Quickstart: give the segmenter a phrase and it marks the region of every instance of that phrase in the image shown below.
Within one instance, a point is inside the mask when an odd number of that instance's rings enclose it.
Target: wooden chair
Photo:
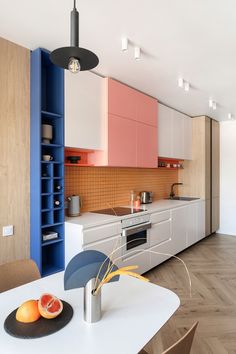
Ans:
[[[198,322],[196,322],[189,330],[185,335],[174,344],[162,353],[163,354],[190,354],[191,349],[194,336],[196,329],[198,325]],[[144,349],[138,354],[148,354]]]
[[[30,282],[37,279],[41,278],[41,277],[40,273],[36,264],[33,260],[28,259],[26,260],[20,260],[0,265],[0,293],[13,288]]]

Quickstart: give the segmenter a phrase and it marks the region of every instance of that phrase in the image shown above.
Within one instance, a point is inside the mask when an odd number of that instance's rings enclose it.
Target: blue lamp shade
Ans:
[[[96,278],[99,272],[99,279],[101,280],[104,276],[107,270],[109,264],[113,266],[111,271],[115,271],[119,268],[114,264],[111,261],[106,255],[101,252],[94,250],[90,250],[81,252],[71,259],[71,260],[67,266],[64,275],[64,289],[67,290],[78,288],[85,287],[89,280]],[[108,282],[114,282],[119,280],[119,276],[115,276]]]

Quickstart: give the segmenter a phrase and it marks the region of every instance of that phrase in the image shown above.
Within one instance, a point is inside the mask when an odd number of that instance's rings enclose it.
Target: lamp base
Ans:
[[[93,292],[95,285],[96,278],[91,278],[86,285],[84,289],[84,320],[89,323],[93,323],[97,322],[101,319],[102,315],[101,308],[101,290],[99,290],[98,294],[94,295],[93,296]],[[98,281],[97,286],[99,283]]]

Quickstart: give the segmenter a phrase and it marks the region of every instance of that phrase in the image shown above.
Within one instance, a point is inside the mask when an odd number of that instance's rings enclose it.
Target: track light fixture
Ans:
[[[136,61],[137,59],[137,61],[141,59],[141,51],[140,47],[135,47],[134,50],[134,57]]]
[[[128,39],[125,37],[123,37],[122,40],[122,51],[125,52],[128,50]]]
[[[188,92],[190,88],[190,84],[189,83],[185,81],[184,84],[184,90]]]
[[[178,86],[179,88],[183,88],[186,92],[188,92],[190,88],[190,86],[189,82],[185,81],[181,76],[179,79],[178,77]]]
[[[213,109],[214,110],[216,110],[217,106],[216,100],[215,102],[211,97],[209,100],[209,107]]]

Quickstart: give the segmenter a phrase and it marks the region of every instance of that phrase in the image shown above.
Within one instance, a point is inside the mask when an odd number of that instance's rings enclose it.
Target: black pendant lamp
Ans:
[[[53,51],[50,56],[51,61],[56,65],[65,69],[69,70],[73,73],[77,73],[80,71],[90,70],[97,66],[99,62],[98,57],[92,52],[84,48],[79,47],[79,14],[76,8],[76,0],[74,0],[74,7],[71,13],[71,46],[59,48]]]

